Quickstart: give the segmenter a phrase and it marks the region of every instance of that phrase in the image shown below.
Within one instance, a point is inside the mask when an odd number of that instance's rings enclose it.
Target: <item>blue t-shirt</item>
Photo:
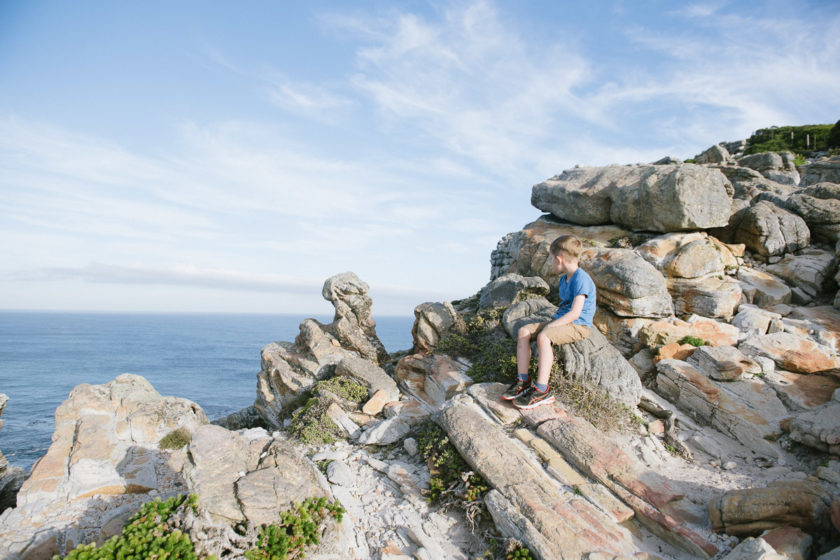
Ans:
[[[571,308],[574,298],[578,295],[582,295],[586,296],[580,316],[572,323],[591,327],[596,308],[596,288],[594,283],[590,276],[583,269],[578,268],[572,276],[569,282],[566,282],[566,274],[562,275],[558,283],[558,289],[560,304],[553,318],[556,319],[566,314]]]

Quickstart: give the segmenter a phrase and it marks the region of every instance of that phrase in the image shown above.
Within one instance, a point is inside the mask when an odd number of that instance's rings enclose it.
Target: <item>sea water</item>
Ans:
[[[260,350],[267,342],[295,340],[299,325],[307,316],[285,315],[55,313],[49,312],[0,312],[0,391],[9,397],[0,431],[0,448],[10,464],[28,469],[49,447],[54,429],[54,411],[76,385],[83,383],[97,384],[106,383],[122,373],[138,374],[147,379],[161,395],[187,398],[199,404],[211,420],[225,416],[252,404],[256,396],[256,376],[260,369]],[[378,335],[389,352],[411,348],[412,317],[375,317]],[[333,317],[314,316],[323,323],[329,323]]]

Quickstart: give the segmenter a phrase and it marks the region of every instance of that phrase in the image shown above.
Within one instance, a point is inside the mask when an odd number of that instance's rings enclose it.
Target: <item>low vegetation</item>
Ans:
[[[365,402],[369,396],[368,388],[351,378],[346,376],[335,376],[327,380],[316,382],[314,389],[315,394],[331,393],[341,398],[352,402],[359,403]]]
[[[758,130],[747,140],[748,146],[744,154],[752,154],[766,152],[778,152],[789,151],[799,154],[808,154],[819,151],[825,151],[830,148],[829,141],[832,131],[838,125],[823,124],[819,125],[789,126],[773,127]]]
[[[179,449],[188,444],[191,438],[190,432],[186,428],[182,427],[170,432],[159,441],[158,446],[161,449]]]
[[[282,514],[280,523],[265,526],[260,529],[256,548],[244,553],[247,560],[288,560],[305,557],[305,547],[318,544],[326,521],[330,516],[340,523],[345,510],[338,502],[328,503],[326,497],[308,499]]]
[[[293,413],[290,428],[291,433],[304,443],[309,445],[328,444],[337,441],[343,437],[343,432],[327,414],[327,409],[333,401],[329,397],[320,396],[310,398],[302,407]]]
[[[699,347],[707,345],[706,341],[700,338],[692,336],[686,336],[679,340],[679,344],[688,344],[697,347]]]

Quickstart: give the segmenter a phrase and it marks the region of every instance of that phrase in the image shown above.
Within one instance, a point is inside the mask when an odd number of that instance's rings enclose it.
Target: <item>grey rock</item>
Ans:
[[[759,307],[771,307],[775,305],[790,303],[792,295],[791,290],[783,280],[767,272],[748,267],[739,267],[737,274],[737,278],[742,284],[742,288],[745,294],[749,294],[748,301]]]
[[[557,306],[551,303],[546,298],[532,298],[516,303],[510,306],[503,315],[502,322],[506,332],[513,338],[517,338],[519,328],[529,323],[551,321],[557,310]]]
[[[790,436],[793,440],[833,455],[840,455],[840,402],[835,398],[823,405],[812,410],[801,413],[792,420],[790,427]]]
[[[331,277],[325,281],[322,291],[323,298],[335,305],[335,313],[332,329],[343,347],[356,351],[361,357],[381,364],[388,360],[388,355],[375,330],[376,326],[371,314],[372,300],[369,295],[369,285],[361,280],[352,272],[346,272]]]
[[[738,314],[733,319],[731,324],[737,327],[742,333],[744,338],[755,335],[763,335],[768,333],[772,321],[781,319],[781,315],[761,308],[754,305],[742,304],[739,308]]]
[[[593,249],[586,252],[586,259],[581,261],[581,265],[590,275],[596,285],[599,304],[607,307],[617,315],[625,317],[648,317],[652,318],[667,317],[673,315],[673,303],[667,288],[665,277],[652,265],[634,251],[627,249]]]
[[[709,148],[694,158],[698,164],[707,164],[726,163],[732,160],[729,152],[723,145],[718,144]]]
[[[531,201],[534,206],[563,220],[582,225],[592,225],[612,223],[633,229],[665,232],[725,226],[729,214],[730,184],[718,170],[691,164],[677,165],[612,166],[596,168],[583,167],[565,171],[561,174],[533,187]]]
[[[801,186],[808,186],[823,182],[840,183],[840,156],[835,155],[829,158],[822,159],[809,164],[801,166]]]
[[[495,279],[482,289],[479,304],[481,309],[500,307],[507,307],[522,300],[547,296],[550,290],[549,286],[541,277],[525,277],[511,272]]]
[[[760,153],[744,156],[737,161],[739,165],[753,169],[759,172],[765,177],[776,182],[795,186],[800,183],[800,176],[793,162],[792,154],[788,153],[781,154],[773,152]]]
[[[765,193],[776,195],[784,199],[796,190],[790,185],[784,185],[768,179],[764,177],[761,173],[745,167],[729,166],[722,166],[718,168],[732,184],[734,199],[750,202]]]
[[[756,374],[761,372],[760,366],[753,360],[744,356],[742,352],[733,346],[703,346],[696,349],[685,361],[690,364],[716,381],[733,381],[741,378],[744,373]]]
[[[400,392],[394,379],[389,376],[385,370],[370,361],[354,356],[350,356],[341,360],[337,365],[335,371],[335,375],[349,377],[364,385],[368,388],[369,394],[372,395],[381,390],[387,394],[386,402],[391,402],[399,400],[400,396]]]
[[[739,347],[744,354],[752,358],[765,357],[773,360],[779,368],[796,373],[808,373],[829,372],[840,368],[840,361],[833,349],[818,343],[809,337],[787,332],[775,332],[770,334],[750,336],[740,343]]]
[[[635,369],[607,339],[596,329],[592,329],[590,335],[583,340],[558,346],[555,349],[566,375],[602,388],[615,400],[626,405],[632,409],[639,403],[642,392],[641,381]]]
[[[412,335],[414,343],[413,352],[430,352],[450,331],[461,332],[465,329],[463,320],[450,302],[437,303],[433,302],[425,302],[414,308],[415,321],[412,328]]]
[[[753,252],[766,257],[797,251],[806,247],[810,242],[810,231],[802,218],[766,201],[761,201],[741,212],[735,219],[735,224],[733,228],[733,237],[736,243],[743,243]]]
[[[415,456],[418,452],[418,445],[416,440],[412,437],[408,437],[403,441],[403,446],[407,453],[411,456]]]
[[[789,557],[777,553],[773,547],[761,538],[748,537],[734,548],[725,556],[720,560],[785,560]]]
[[[833,243],[840,241],[840,184],[823,182],[806,188],[791,195],[786,202],[786,208],[802,217],[808,226],[814,237]]]
[[[729,320],[733,317],[741,301],[743,293],[740,283],[727,277],[711,277],[697,280],[680,279],[676,278],[668,280],[668,288],[673,300],[675,314],[679,316],[692,315],[692,314],[710,318]]]
[[[670,156],[666,156],[654,162],[653,161],[653,165],[666,165],[681,164],[683,160]]]
[[[327,479],[333,484],[351,489],[355,484],[355,476],[351,468],[347,464],[342,461],[332,461],[327,465],[326,472]]]
[[[411,428],[410,424],[404,419],[399,416],[382,420],[362,433],[359,438],[359,443],[366,445],[389,445],[398,441],[410,432]]]
[[[834,253],[816,248],[810,248],[795,255],[787,255],[779,263],[767,266],[766,271],[782,279],[790,285],[801,290],[806,294],[808,301],[833,288],[833,278],[836,268],[836,261]]]

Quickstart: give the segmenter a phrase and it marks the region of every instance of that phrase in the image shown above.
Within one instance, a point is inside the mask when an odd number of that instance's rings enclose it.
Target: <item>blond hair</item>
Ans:
[[[557,255],[562,252],[568,257],[575,260],[578,260],[583,250],[583,246],[579,238],[573,235],[562,235],[553,241],[550,247],[550,252],[552,256]]]

